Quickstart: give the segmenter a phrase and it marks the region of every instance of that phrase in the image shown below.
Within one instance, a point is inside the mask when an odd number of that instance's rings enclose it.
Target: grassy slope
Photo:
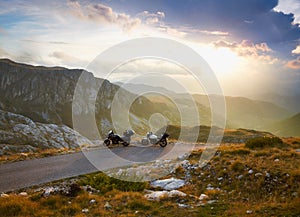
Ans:
[[[72,197],[59,194],[46,197],[41,197],[41,192],[27,189],[30,195],[26,197],[12,194],[7,198],[0,198],[0,210],[1,216],[258,216],[300,216],[300,154],[294,150],[300,148],[300,139],[283,140],[289,145],[256,149],[247,149],[244,144],[231,146],[225,145],[221,146],[217,155],[205,167],[192,170],[190,184],[178,189],[186,193],[198,196],[203,193],[207,194],[210,200],[215,200],[214,204],[197,205],[199,201],[193,197],[175,198],[166,198],[159,202],[145,200],[143,189],[149,189],[148,183],[126,183],[107,177],[100,173],[83,176],[76,182],[80,185],[89,185],[101,191],[94,193],[88,193],[82,190]],[[197,163],[202,151],[194,151],[189,158],[190,163]],[[185,176],[184,169],[180,167],[170,176],[181,178]],[[191,208],[179,208],[178,203],[189,204]],[[207,190],[208,184],[221,190]],[[110,202],[111,209],[104,209],[105,202]],[[90,211],[86,214],[81,212],[86,207]],[[96,203],[90,203],[91,199],[95,199]],[[248,210],[252,210],[252,214],[246,214]],[[256,176],[257,172],[263,175]],[[241,179],[236,178],[243,174]],[[253,173],[249,174],[251,168]],[[221,176],[223,180],[218,180]]]

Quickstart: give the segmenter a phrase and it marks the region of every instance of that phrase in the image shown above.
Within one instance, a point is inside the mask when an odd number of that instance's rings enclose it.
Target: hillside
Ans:
[[[169,92],[171,98],[161,95],[168,92],[164,90],[162,94],[148,94],[143,96],[139,96],[105,80],[99,78],[95,78],[92,73],[86,71],[81,69],[69,69],[61,67],[52,67],[34,66],[16,63],[7,59],[0,59],[0,109],[29,117],[34,121],[45,123],[64,124],[73,128],[73,117],[78,118],[80,123],[80,133],[87,137],[95,138],[98,132],[88,130],[88,129],[95,116],[98,129],[103,137],[112,126],[112,117],[115,118],[117,126],[123,130],[121,122],[126,121],[124,118],[129,115],[129,120],[132,127],[136,132],[144,135],[147,131],[152,130],[149,126],[149,119],[151,119],[153,114],[158,113],[164,115],[166,123],[173,125],[195,126],[200,124],[196,121],[194,110],[193,110],[195,101],[201,125],[211,126],[211,115],[209,98],[214,100],[217,105],[222,102],[220,96],[210,95],[209,97],[204,95],[192,95],[194,101],[188,95]],[[268,102],[253,100],[241,97],[230,97],[226,96],[225,98],[227,109],[227,128],[242,128],[260,130],[269,130],[264,127],[289,117],[291,113],[285,109]],[[73,98],[74,92],[78,79],[83,73],[85,77],[85,82],[79,86],[80,92],[79,101],[73,104]],[[117,106],[119,110],[114,117],[111,116],[112,109],[111,107],[113,100],[118,104]],[[95,105],[92,105],[91,98],[97,97]],[[132,90],[146,87],[142,86],[133,86]],[[180,114],[184,114],[184,123]],[[130,111],[125,111],[127,105]],[[119,93],[117,98],[115,98],[117,92]],[[183,108],[180,112],[178,107]],[[159,128],[163,126],[153,126]],[[94,110],[95,106],[95,115],[93,114]]]
[[[291,117],[272,124],[268,126],[269,130],[271,131],[275,134],[279,136],[300,136],[300,113],[297,114]]]

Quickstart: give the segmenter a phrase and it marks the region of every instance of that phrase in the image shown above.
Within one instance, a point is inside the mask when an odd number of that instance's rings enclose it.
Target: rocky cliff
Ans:
[[[104,80],[100,79],[94,79],[93,74],[80,69],[68,69],[60,67],[50,67],[34,66],[16,63],[7,59],[2,59],[0,62],[0,108],[3,110],[11,111],[15,113],[24,115],[29,117],[36,121],[47,123],[65,124],[72,127],[72,103],[74,90],[79,76],[84,72],[87,74],[88,84],[87,88],[82,88],[82,94],[87,95],[94,94],[97,89],[97,85]],[[110,84],[107,80],[102,85],[105,92],[100,90],[102,99],[102,103],[98,103],[98,107],[104,105],[106,101],[111,99],[118,86]],[[81,109],[81,112],[89,112],[82,109]],[[81,106],[85,104],[85,102],[81,102]]]
[[[89,140],[82,136],[77,132],[65,125],[47,124],[37,123],[27,117],[9,112],[7,112],[0,110],[0,153],[6,151],[25,152],[29,151],[33,151],[38,148],[40,149],[57,148],[68,148],[70,149],[78,147],[85,144],[92,144]]]

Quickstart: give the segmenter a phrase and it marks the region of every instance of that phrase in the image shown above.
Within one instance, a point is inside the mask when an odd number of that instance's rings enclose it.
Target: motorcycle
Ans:
[[[148,132],[146,135],[146,137],[142,139],[141,143],[143,144],[141,145],[148,145],[149,143],[154,145],[158,144],[162,147],[165,147],[167,144],[167,139],[169,136],[168,132],[167,134],[166,132],[161,135],[161,137],[159,137],[151,132]]]
[[[134,131],[132,130],[128,130],[124,131],[123,136],[119,136],[119,135],[114,133],[113,130],[110,130],[108,133],[107,137],[104,141],[104,143],[107,147],[108,146],[111,144],[122,144],[123,146],[127,146],[129,145],[131,140],[131,136],[134,135]]]

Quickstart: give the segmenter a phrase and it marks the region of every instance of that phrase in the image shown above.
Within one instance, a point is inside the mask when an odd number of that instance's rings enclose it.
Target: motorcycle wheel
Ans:
[[[167,140],[163,139],[163,140],[159,142],[159,144],[161,147],[165,147],[167,144]]]
[[[104,142],[105,145],[108,146],[110,145],[110,140],[109,139],[105,139]]]

